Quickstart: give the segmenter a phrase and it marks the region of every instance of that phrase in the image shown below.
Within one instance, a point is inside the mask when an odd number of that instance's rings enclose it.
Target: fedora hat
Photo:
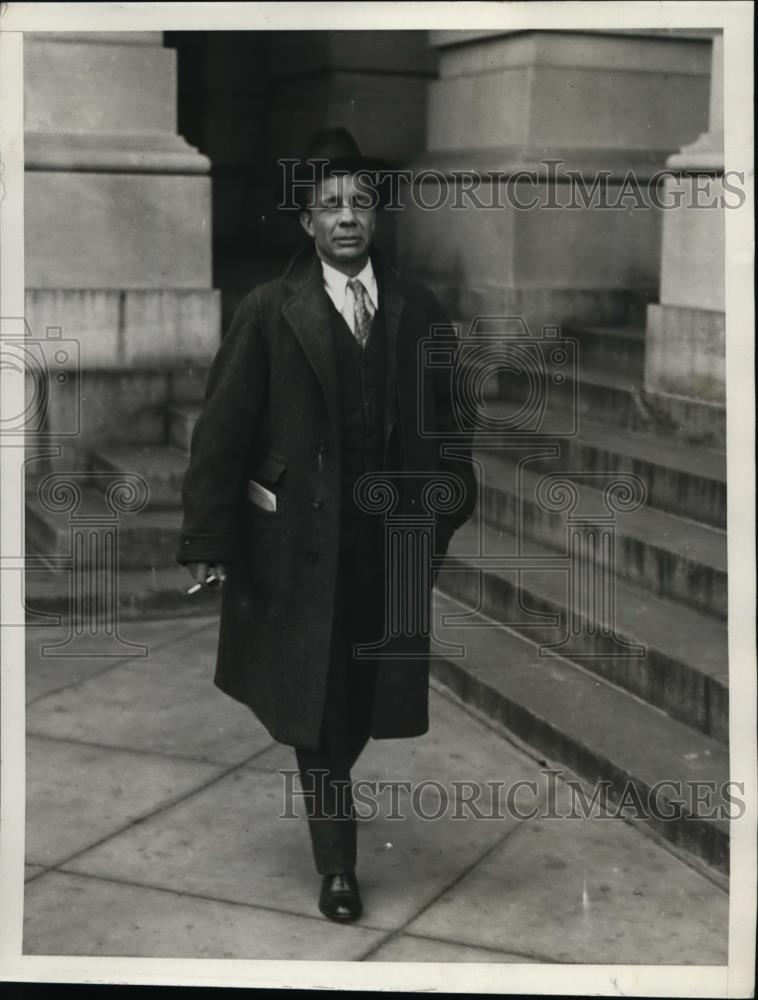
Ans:
[[[316,186],[323,178],[337,174],[353,174],[366,171],[370,182],[372,173],[386,169],[386,162],[380,158],[364,156],[354,136],[347,128],[341,126],[319,130],[312,135],[301,157],[297,160],[286,160],[286,170],[280,166],[279,185],[279,207],[299,212],[313,201]],[[378,185],[371,184],[377,192],[379,205],[382,200]]]
[[[353,134],[345,127],[321,129],[313,135],[309,141],[300,162],[302,166],[313,160],[327,160],[326,170],[330,173],[346,171],[352,173],[364,169],[378,169],[382,164],[381,160],[364,156]]]

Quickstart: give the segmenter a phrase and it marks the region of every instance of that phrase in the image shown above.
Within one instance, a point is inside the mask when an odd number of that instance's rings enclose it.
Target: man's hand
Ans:
[[[225,565],[201,562],[199,563],[190,563],[186,566],[194,580],[203,587],[207,589],[220,587],[226,578],[226,570]]]

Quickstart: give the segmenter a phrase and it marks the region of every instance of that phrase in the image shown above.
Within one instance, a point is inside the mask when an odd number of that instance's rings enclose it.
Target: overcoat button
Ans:
[[[315,497],[312,504],[313,508],[317,510],[323,508],[324,502],[321,497]]]

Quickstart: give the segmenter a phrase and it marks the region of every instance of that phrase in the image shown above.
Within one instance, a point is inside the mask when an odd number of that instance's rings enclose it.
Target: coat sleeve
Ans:
[[[447,312],[433,293],[429,292],[431,325],[450,326],[450,336],[453,346],[453,366],[442,365],[431,369],[437,431],[440,435],[440,469],[455,474],[462,484],[463,494],[460,504],[448,514],[439,514],[438,519],[439,529],[448,537],[442,541],[444,549],[451,535],[471,517],[477,504],[478,486],[472,459],[474,432],[462,419],[461,401],[459,397],[462,366],[460,339],[450,321]]]
[[[183,520],[177,561],[182,564],[194,562],[231,563],[239,546],[235,528],[236,517],[244,492],[247,463],[253,440],[267,395],[268,371],[258,293],[254,290],[243,299],[235,313],[230,326],[211,365],[201,411],[192,432],[189,463],[182,485]]]

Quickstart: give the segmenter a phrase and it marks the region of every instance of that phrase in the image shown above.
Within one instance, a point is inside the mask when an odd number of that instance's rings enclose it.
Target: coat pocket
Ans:
[[[272,513],[278,509],[276,488],[286,469],[287,465],[286,460],[275,454],[270,454],[257,465],[252,477],[248,479],[247,488],[247,498],[250,503],[261,510]]]
[[[277,484],[285,471],[287,466],[287,460],[275,454],[269,454],[258,464],[252,474],[252,478],[269,488]]]
[[[270,601],[281,590],[284,543],[284,530],[283,519],[287,515],[282,509],[281,487],[288,461],[277,455],[268,454],[263,460],[252,466],[247,483],[245,516],[243,521],[244,539],[242,550],[247,584],[256,592],[258,599],[264,602]]]
[[[248,500],[255,506],[260,508],[265,511],[274,512],[277,510],[277,499],[276,494],[255,480],[251,479],[248,482],[247,492]]]

